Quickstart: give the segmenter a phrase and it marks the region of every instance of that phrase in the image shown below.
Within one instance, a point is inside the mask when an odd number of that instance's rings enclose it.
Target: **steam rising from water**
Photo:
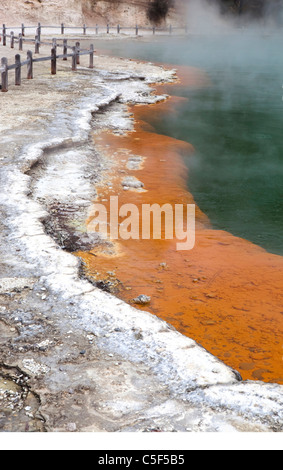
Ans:
[[[220,28],[222,32],[227,32],[234,28],[233,22],[226,17],[224,17],[221,13],[219,4],[214,3],[212,4],[207,2],[207,0],[190,0],[187,6],[187,10],[188,24],[190,32],[203,34],[203,33],[207,34],[219,32]]]
[[[204,34],[214,34],[239,32],[244,28],[251,32],[261,32],[262,30],[273,31],[282,27],[283,21],[283,2],[275,0],[270,0],[262,3],[262,7],[257,10],[251,8],[240,16],[240,11],[235,2],[235,8],[227,9],[226,14],[223,14],[223,10],[220,3],[214,0],[188,0],[186,8],[187,12],[187,22],[191,33]],[[243,2],[244,5],[249,3]]]

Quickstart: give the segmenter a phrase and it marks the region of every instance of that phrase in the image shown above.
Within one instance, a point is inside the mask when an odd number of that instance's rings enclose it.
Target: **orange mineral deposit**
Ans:
[[[149,305],[136,307],[151,312],[170,323],[183,334],[192,338],[228,365],[239,371],[244,379],[259,380],[283,384],[283,304],[282,300],[283,280],[283,258],[266,252],[258,246],[225,232],[212,229],[205,215],[197,208],[197,222],[196,247],[190,252],[176,251],[176,240],[117,240],[115,254],[107,255],[101,250],[78,254],[85,262],[89,275],[103,279],[109,278],[109,273],[120,281],[118,296],[128,302],[142,294],[152,297]],[[135,115],[135,128],[133,132],[120,136],[105,132],[100,135],[99,146],[110,160],[115,152],[116,165],[128,174],[136,177],[144,183],[144,192],[124,191],[121,185],[121,173],[115,176],[111,192],[105,186],[99,190],[98,203],[112,195],[119,195],[119,204],[132,203],[141,208],[143,204],[190,204],[195,202],[187,188],[188,170],[181,155],[193,153],[193,148],[187,143],[162,135],[158,135],[147,122],[148,116],[172,113],[182,98],[173,97],[156,105],[134,107],[130,110]],[[199,81],[205,86],[205,77],[195,69],[183,68],[178,71],[182,80],[180,86],[194,84]],[[128,171],[125,162],[129,154],[144,157],[140,171]]]

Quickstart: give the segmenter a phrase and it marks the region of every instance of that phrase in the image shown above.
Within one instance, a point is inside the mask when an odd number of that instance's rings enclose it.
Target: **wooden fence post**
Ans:
[[[92,43],[90,46],[90,57],[89,68],[92,69],[94,68],[94,46]]]
[[[35,54],[39,54],[40,50],[40,43],[39,38],[37,35],[35,38]]]
[[[41,28],[41,23],[38,23],[37,34],[39,42],[41,41],[41,32],[42,26]]]
[[[84,24],[83,27],[83,34],[86,35],[87,29],[86,24]]]
[[[111,33],[110,32],[110,27],[108,23],[107,25],[107,34]]]
[[[23,23],[21,26],[21,33],[24,38],[25,36],[25,27]]]
[[[97,24],[96,26],[96,35],[100,34],[99,33],[99,28]]]
[[[73,53],[72,58],[72,71],[76,71],[77,69],[77,48],[75,47],[72,48]]]
[[[137,24],[136,26],[136,36],[138,36],[139,32],[139,28]]]
[[[76,42],[76,50],[77,52],[76,57],[76,61],[77,65],[80,65],[80,42]]]
[[[67,43],[68,43],[67,39],[64,39],[63,42],[63,52],[64,58],[63,56],[63,61],[67,61],[67,57],[68,49]]]
[[[15,32],[11,31],[10,36],[10,46],[13,50],[14,48],[14,43],[15,39],[14,37],[14,33]]]
[[[119,24],[118,23],[117,29],[117,33],[120,34],[121,28]]]
[[[58,39],[54,38],[52,40],[52,48],[56,48],[57,50],[57,40]]]
[[[22,51],[23,49],[23,37],[21,32],[19,35],[19,51]]]
[[[7,37],[6,34],[6,27],[4,23],[3,25],[3,30],[2,34],[3,38],[3,46],[6,46]]]
[[[57,71],[57,50],[54,46],[51,50],[51,73],[52,75],[56,75]]]
[[[15,84],[16,86],[20,86],[21,84],[21,57],[18,53],[15,57],[15,67],[16,65],[15,72]]]
[[[1,68],[3,69],[1,73],[1,84],[2,86],[1,91],[4,92],[8,92],[8,62],[7,58],[2,58],[1,61]]]
[[[28,60],[27,67],[27,78],[28,80],[33,79],[33,58],[32,51],[27,51],[27,62]]]
[[[64,29],[64,23],[61,23],[61,34],[64,35],[64,31],[65,27]]]

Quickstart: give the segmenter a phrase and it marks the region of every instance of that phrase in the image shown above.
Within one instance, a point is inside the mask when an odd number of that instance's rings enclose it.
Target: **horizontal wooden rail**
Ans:
[[[39,35],[37,34],[34,39],[32,38],[24,38],[21,32],[17,38],[12,31],[11,34],[5,34],[5,42],[3,39],[3,45],[6,46],[6,42],[7,38],[10,38],[10,48],[14,48],[15,44],[19,44],[19,50],[22,51],[23,49],[23,44],[26,43],[30,43],[35,45],[35,53],[39,54],[39,50],[42,45],[52,46],[55,45],[55,47],[59,48],[63,48],[65,54],[68,49],[70,49],[71,50],[73,46],[68,45],[67,39],[59,39],[64,42],[58,44],[58,39],[54,37],[52,42],[48,41],[43,41],[41,40]],[[4,35],[3,38],[4,40]]]

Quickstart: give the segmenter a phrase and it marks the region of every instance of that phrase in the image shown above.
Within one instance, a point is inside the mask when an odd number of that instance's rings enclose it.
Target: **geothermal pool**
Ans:
[[[120,56],[177,66],[181,83],[158,87],[158,92],[171,94],[171,100],[152,106],[136,106],[131,108],[135,118],[135,131],[125,136],[106,134],[100,136],[99,143],[111,160],[114,154],[119,169],[125,168],[125,161],[131,154],[144,157],[144,165],[134,175],[144,182],[147,193],[124,192],[119,181],[112,189],[119,194],[120,204],[131,203],[140,206],[145,203],[197,203],[198,219],[202,224],[198,227],[196,247],[190,252],[177,252],[175,243],[153,240],[120,240],[115,255],[110,256],[94,250],[89,253],[79,253],[85,262],[89,275],[97,279],[119,279],[118,296],[129,302],[141,294],[151,296],[151,303],[141,308],[159,316],[173,325],[182,333],[194,339],[213,354],[240,372],[244,379],[283,383],[283,304],[282,299],[283,277],[282,217],[283,175],[282,163],[283,155],[282,133],[283,123],[283,79],[282,38],[239,34],[210,38],[191,36],[185,40],[155,38],[155,42],[121,41],[99,42],[98,49]],[[99,192],[99,201],[106,201],[110,191],[105,188]]]
[[[251,241],[276,254],[283,254],[282,232],[283,228],[283,141],[282,137],[283,121],[283,37],[239,35],[212,37],[191,36],[185,40],[173,40],[169,42],[161,39],[153,43],[147,43],[123,41],[103,43],[102,48],[108,48],[114,54],[149,61],[201,68],[207,73],[212,84],[205,89],[196,87],[176,87],[169,90],[170,94],[189,98],[179,105],[175,114],[169,113],[155,119],[147,118],[158,132],[188,142],[194,146],[196,153],[185,160],[189,168],[188,190],[193,194],[197,204],[208,217],[215,228],[225,230]]]

